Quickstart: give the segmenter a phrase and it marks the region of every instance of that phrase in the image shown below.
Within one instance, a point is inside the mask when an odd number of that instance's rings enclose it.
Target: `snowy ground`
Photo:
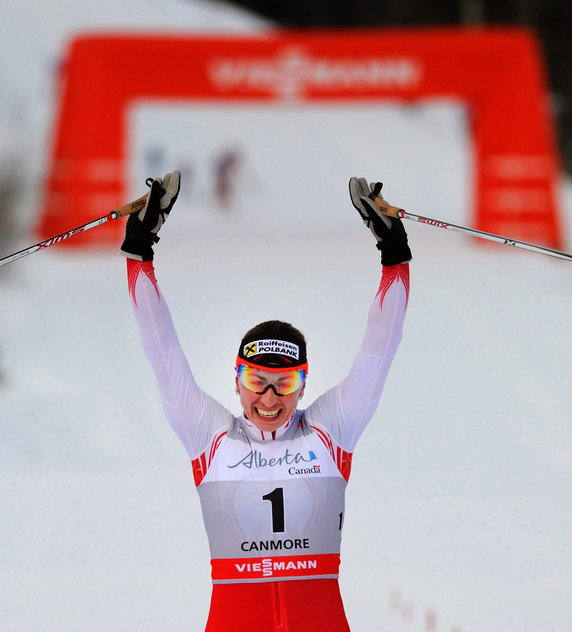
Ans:
[[[414,253],[412,294],[406,332],[379,411],[358,448],[348,494],[348,515],[344,536],[342,582],[350,621],[357,632],[421,630],[425,610],[438,611],[440,632],[459,624],[464,632],[567,632],[572,626],[572,560],[569,537],[571,531],[572,449],[569,316],[572,306],[569,263],[498,246],[482,246],[453,233],[407,224]],[[0,590],[1,629],[7,632],[200,630],[207,611],[209,590],[207,545],[185,452],[162,419],[150,374],[140,350],[125,289],[122,259],[110,251],[81,254],[54,248],[6,266],[1,277],[3,370],[0,455],[2,568]],[[349,221],[344,231],[285,231],[280,239],[288,254],[275,258],[275,242],[260,240],[256,259],[265,263],[254,270],[241,233],[198,227],[195,234],[178,231],[175,214],[165,229],[156,268],[200,385],[235,409],[231,364],[240,335],[255,321],[278,315],[298,323],[309,336],[312,372],[307,391],[308,400],[342,377],[361,336],[365,315],[377,283],[377,254],[370,237],[345,201]],[[404,618],[411,606],[414,616],[409,624]],[[219,362],[201,362],[208,355]]]

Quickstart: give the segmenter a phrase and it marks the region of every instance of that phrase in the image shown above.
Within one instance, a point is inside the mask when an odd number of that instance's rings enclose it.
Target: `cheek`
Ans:
[[[239,395],[239,399],[242,407],[245,411],[249,409],[252,405],[252,403],[257,396],[257,395],[249,391],[248,390],[237,385],[237,394]]]
[[[294,412],[296,410],[300,397],[297,395],[293,395],[283,399],[287,400],[283,402],[285,410],[287,410],[289,414],[290,413]]]

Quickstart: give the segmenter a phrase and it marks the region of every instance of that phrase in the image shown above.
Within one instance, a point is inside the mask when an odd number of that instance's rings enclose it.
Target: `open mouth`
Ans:
[[[256,413],[261,417],[265,419],[271,419],[275,418],[280,414],[281,410],[281,409],[274,410],[270,411],[257,408],[255,408]]]

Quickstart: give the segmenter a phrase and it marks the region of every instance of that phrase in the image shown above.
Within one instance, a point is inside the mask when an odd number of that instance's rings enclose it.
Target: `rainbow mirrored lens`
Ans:
[[[277,395],[282,396],[291,394],[301,389],[305,381],[306,375],[306,371],[300,369],[275,372],[269,372],[242,364],[237,365],[237,373],[239,382],[249,390],[258,394],[263,394],[269,388],[273,388]]]

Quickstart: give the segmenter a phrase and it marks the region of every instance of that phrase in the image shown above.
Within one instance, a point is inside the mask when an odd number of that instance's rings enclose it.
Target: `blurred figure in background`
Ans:
[[[242,157],[240,152],[234,148],[228,148],[219,155],[214,162],[214,190],[217,207],[227,212],[230,209],[235,196],[239,178],[239,172],[242,162]]]

